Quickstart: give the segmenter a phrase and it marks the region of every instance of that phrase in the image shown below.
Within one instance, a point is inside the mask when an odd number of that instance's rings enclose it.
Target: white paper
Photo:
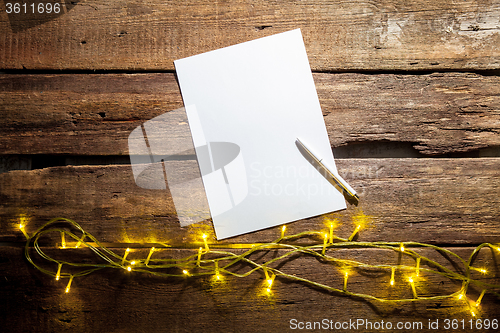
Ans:
[[[335,164],[301,33],[298,29],[175,61],[175,65],[213,222],[218,240],[346,208],[344,196],[309,163],[299,151],[295,143],[296,138],[304,139],[323,160],[325,164],[336,170]]]

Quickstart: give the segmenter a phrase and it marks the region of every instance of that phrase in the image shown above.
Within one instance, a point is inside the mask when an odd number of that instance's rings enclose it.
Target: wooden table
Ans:
[[[460,301],[430,301],[387,306],[336,293],[325,292],[305,284],[277,278],[272,297],[262,294],[264,277],[261,271],[244,278],[226,277],[223,284],[213,284],[210,277],[162,278],[112,268],[74,280],[70,293],[64,293],[67,281],[58,281],[36,270],[23,257],[25,239],[18,227],[22,221],[30,234],[53,217],[70,217],[120,255],[131,246],[130,258],[145,258],[152,243],[167,243],[173,247],[162,252],[162,257],[181,258],[196,253],[200,233],[212,230],[209,221],[180,229],[168,191],[141,189],[135,185],[128,158],[127,137],[132,130],[151,118],[182,106],[172,60],[301,27],[339,173],[361,194],[360,206],[351,206],[337,216],[343,224],[334,232],[345,239],[353,232],[352,217],[364,213],[373,223],[359,233],[357,241],[421,242],[441,246],[467,258],[479,243],[500,243],[500,2],[494,1],[353,1],[158,1],[60,1],[60,13],[33,14],[31,3],[10,14],[7,0],[0,5],[0,211],[0,325],[2,332],[282,332],[325,320],[340,324],[360,319],[379,324],[379,329],[362,327],[352,331],[393,332],[396,323],[423,322],[422,332],[431,332],[430,322],[439,321],[439,331],[445,331],[445,319],[470,321],[472,315]],[[396,286],[391,289],[388,274],[357,274],[349,276],[349,290],[388,297],[407,297],[412,291],[402,275],[396,275]],[[308,256],[299,256],[286,264],[288,272],[342,288],[342,274]],[[356,248],[326,251],[347,259],[393,264],[402,258],[396,253],[378,249]],[[280,228],[273,228],[218,242],[211,238],[210,248],[268,242],[279,237]],[[483,248],[475,264],[489,271],[474,277],[500,285],[499,252]],[[430,296],[460,290],[460,283],[431,277],[418,286],[420,294]],[[488,292],[482,301],[480,319],[500,320],[500,300]],[[323,216],[288,224],[287,234],[325,229]],[[67,258],[82,257],[89,261],[97,260],[84,248],[61,253],[56,242],[45,242],[44,250]],[[452,268],[453,264],[441,253],[426,249],[414,249]],[[482,290],[471,286],[466,297],[475,302]],[[262,253],[263,259],[277,257],[286,250],[276,249]],[[392,330],[380,325],[381,321],[394,323]]]

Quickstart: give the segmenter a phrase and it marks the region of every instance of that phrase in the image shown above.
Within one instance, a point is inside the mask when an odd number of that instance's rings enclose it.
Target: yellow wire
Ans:
[[[163,277],[197,277],[207,275],[219,276],[224,274],[242,278],[261,270],[268,281],[270,272],[276,278],[302,282],[309,286],[358,298],[388,303],[418,302],[432,300],[442,300],[466,294],[470,283],[500,298],[500,294],[494,290],[500,289],[500,285],[495,285],[471,278],[472,266],[481,248],[486,247],[497,249],[497,245],[486,243],[479,245],[466,261],[452,251],[430,244],[414,242],[405,242],[403,251],[401,242],[353,242],[351,237],[347,239],[326,235],[319,231],[308,231],[286,236],[282,233],[280,238],[270,243],[257,244],[241,254],[223,250],[213,250],[207,246],[202,257],[212,259],[201,259],[200,249],[193,249],[193,254],[181,259],[154,259],[155,264],[150,263],[151,254],[155,249],[151,249],[146,260],[135,260],[133,272],[142,272]],[[410,284],[414,298],[391,299],[376,297],[372,295],[349,292],[346,282],[340,289],[287,273],[280,269],[273,268],[272,265],[279,267],[279,263],[300,255],[316,257],[323,263],[354,269],[373,269],[383,271],[391,271],[391,281],[395,269],[415,273],[416,266],[394,265],[375,265],[357,261],[338,258],[326,253],[325,248],[339,249],[354,248],[374,248],[394,251],[417,260],[417,272],[439,275],[454,281],[463,282],[459,291],[448,294],[429,297],[417,297],[413,280]],[[117,268],[122,269],[127,252],[122,256],[105,247],[93,236],[83,230],[80,225],[70,219],[56,218],[45,224],[26,240],[25,257],[35,268],[48,275],[59,278],[69,278],[69,286],[74,278],[90,274],[101,269]],[[58,260],[44,253],[39,245],[39,238],[55,231],[81,242],[82,247],[87,247],[102,259],[104,263],[77,263]],[[464,273],[452,270],[418,253],[410,248],[429,248],[458,259],[464,267]],[[287,250],[284,254],[262,263],[258,263],[250,259],[251,254],[276,248]],[[57,264],[57,271],[48,270],[34,263],[30,255],[31,245],[41,258]],[[78,236],[71,232],[60,228],[49,228],[52,224],[65,222],[83,234]],[[253,267],[247,272],[240,274],[231,271],[231,267],[243,263]],[[62,273],[60,268],[64,265],[83,269],[75,274]],[[313,238],[314,243],[305,245],[292,243],[302,238]],[[163,270],[177,267],[176,273],[167,273]],[[425,262],[429,268],[420,267],[421,262]],[[336,241],[332,243],[326,243],[331,239]],[[353,233],[359,232],[359,227]]]

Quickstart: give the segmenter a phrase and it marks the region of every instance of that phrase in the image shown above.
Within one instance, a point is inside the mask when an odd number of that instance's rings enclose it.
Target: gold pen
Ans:
[[[345,193],[359,201],[359,197],[356,192],[338,173],[331,170],[322,163],[322,159],[318,159],[318,157],[297,137],[296,142],[299,148],[302,148],[303,151],[307,153],[307,155],[313,159],[315,163],[323,169],[335,182]]]

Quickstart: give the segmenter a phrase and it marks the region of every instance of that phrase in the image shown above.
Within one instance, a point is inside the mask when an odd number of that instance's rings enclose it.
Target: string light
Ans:
[[[84,239],[86,236],[87,235],[83,235],[81,239],[79,239],[79,240],[75,246],[75,248],[79,248],[79,247],[82,243]]]
[[[412,278],[411,276],[408,280],[410,283],[413,295],[413,296],[415,299],[418,298],[415,287],[414,282],[413,276]]]
[[[145,261],[145,265],[147,266],[148,265],[152,255],[154,253],[155,249],[155,247],[152,247],[150,250],[148,255]]]
[[[348,271],[344,271],[343,287],[343,291],[346,292],[347,290],[347,282],[349,273]]]
[[[60,232],[61,236],[61,248],[64,249],[66,248],[65,233],[66,232],[62,231]]]
[[[266,281],[268,285],[267,290],[269,293],[275,279],[275,275],[273,272],[271,276],[269,276],[268,269],[264,266],[263,265],[263,269],[265,276]]]
[[[25,229],[25,226],[22,222],[20,225],[19,223],[19,228],[26,238],[27,239],[29,239],[30,238]]]
[[[325,253],[327,243],[328,239],[328,234],[325,233],[324,236],[324,240],[323,244],[322,255],[326,254]]]
[[[265,269],[266,275],[266,281],[268,285],[266,289],[266,290],[269,294],[271,292],[271,288],[273,284],[275,278],[275,274],[273,273],[271,277],[269,277],[266,270]]]
[[[265,275],[265,279],[268,280],[270,279],[268,278],[270,278],[266,267],[264,265],[263,270]]]
[[[267,279],[268,286],[270,289],[273,283],[275,278],[275,274],[272,274],[271,278]]]
[[[468,307],[469,306],[472,317],[476,318],[475,317],[477,316],[477,312],[478,310],[475,303],[471,304],[468,300],[467,302]]]
[[[329,243],[332,244],[335,238],[334,235],[334,231],[339,225],[339,220],[336,218],[332,219],[325,217],[324,224],[328,227],[329,231]]]
[[[356,235],[361,229],[362,226],[359,224],[358,224],[355,229],[354,231],[348,239],[348,241],[352,241]]]
[[[285,233],[286,229],[286,225],[283,225],[281,229],[281,237],[280,237],[281,239],[284,238]]]
[[[405,248],[403,243],[401,243],[400,246],[400,252],[405,252]]]
[[[364,214],[362,210],[358,209],[357,213],[354,215],[352,217],[353,222],[356,227],[352,234],[351,235],[348,239],[348,241],[352,241],[358,232],[365,227],[371,222],[369,217],[368,216]]]
[[[203,234],[202,237],[204,242],[205,248],[205,249],[208,253],[209,249],[207,241],[207,237],[209,237],[205,234]]]
[[[253,246],[242,253],[237,254],[224,250],[210,250],[206,241],[207,236],[203,236],[206,252],[199,246],[197,260],[193,260],[197,253],[182,259],[155,259],[156,265],[148,266],[155,247],[151,248],[144,265],[136,265],[142,261],[135,259],[125,269],[166,277],[179,275],[170,272],[172,268],[178,268],[185,276],[198,277],[212,273],[216,280],[221,280],[221,266],[224,273],[237,277],[245,277],[258,270],[263,270],[266,277],[265,290],[270,292],[276,276],[293,281],[299,281],[303,284],[330,292],[343,292],[349,296],[373,301],[377,300],[394,304],[409,302],[436,301],[458,296],[458,299],[466,299],[468,285],[484,286],[485,282],[471,278],[469,271],[474,270],[487,274],[486,268],[477,268],[472,266],[478,252],[483,247],[493,247],[488,243],[480,244],[473,252],[467,262],[451,251],[434,245],[411,242],[400,243],[390,242],[360,242],[352,243],[352,240],[335,237],[336,242],[329,244],[329,248],[341,249],[350,248],[373,248],[397,251],[406,245],[416,248],[428,248],[458,259],[464,266],[464,270],[457,267],[452,270],[431,259],[413,251],[406,251],[407,255],[416,258],[416,266],[406,266],[399,263],[383,266],[352,260],[347,260],[325,254],[326,242],[333,236],[315,231],[306,231],[272,242]],[[60,279],[62,266],[66,264],[83,270],[69,276],[69,281],[65,291],[69,292],[73,278],[87,275],[101,269],[123,268],[131,248],[126,249],[123,257],[101,245],[97,239],[83,230],[77,223],[67,219],[55,219],[50,221],[33,234],[27,241],[25,254],[28,261],[42,272]],[[90,251],[94,251],[105,263],[100,262],[95,264],[66,262],[55,259],[44,253],[38,243],[41,236],[51,232],[61,232],[60,228],[48,229],[53,223],[60,224],[61,220],[68,222],[71,226],[83,233],[82,237],[88,237],[93,245],[85,248]],[[360,269],[364,270],[369,269],[378,270],[391,268],[390,286],[395,285],[395,270],[415,271],[415,275],[409,277],[408,279],[414,298],[391,299],[381,298],[366,294],[347,291],[347,282],[352,270]],[[267,265],[283,260],[294,258],[297,254],[316,257],[320,263],[342,265],[343,289],[339,289],[291,274],[287,274],[282,268],[270,270]],[[425,260],[429,268],[424,271],[429,274],[438,275],[454,281],[463,281],[460,291],[449,294],[425,297],[418,297],[414,281],[419,274],[421,260]],[[264,263],[257,263],[251,259],[252,254],[280,247],[287,250],[285,253]],[[39,257],[58,264],[56,272],[52,272],[34,263],[30,255],[30,248],[41,256]],[[323,235],[323,243],[318,241],[304,245],[293,242],[302,237],[314,239],[318,234]],[[495,289],[500,289],[500,285],[488,283],[475,303],[478,306],[487,290],[496,294]],[[229,267],[242,263],[254,267],[243,274],[233,272]],[[214,265],[200,266],[202,253],[212,254],[211,259],[205,261]],[[473,316],[477,316],[477,309],[466,302]],[[72,239],[79,239],[75,234],[64,230]],[[360,230],[357,224],[353,234]],[[223,262],[228,264],[220,266]]]
[[[58,268],[56,274],[56,278],[55,276],[56,281],[59,281],[60,277],[61,267],[62,269],[62,263],[58,263]]]
[[[479,306],[486,291],[486,289],[484,289],[481,293],[476,302],[476,306]]]
[[[462,286],[458,294],[458,299],[461,300],[463,298],[465,298],[468,285],[466,281],[463,281],[462,284]]]
[[[121,261],[121,265],[123,266],[125,262],[126,258],[128,255],[130,251],[130,248],[127,248],[123,257]]]
[[[65,293],[69,293],[70,289],[74,276],[72,275],[71,274],[69,281],[65,290]]]
[[[470,267],[470,269],[477,271],[483,274],[487,274],[489,272],[484,268],[480,268]]]

